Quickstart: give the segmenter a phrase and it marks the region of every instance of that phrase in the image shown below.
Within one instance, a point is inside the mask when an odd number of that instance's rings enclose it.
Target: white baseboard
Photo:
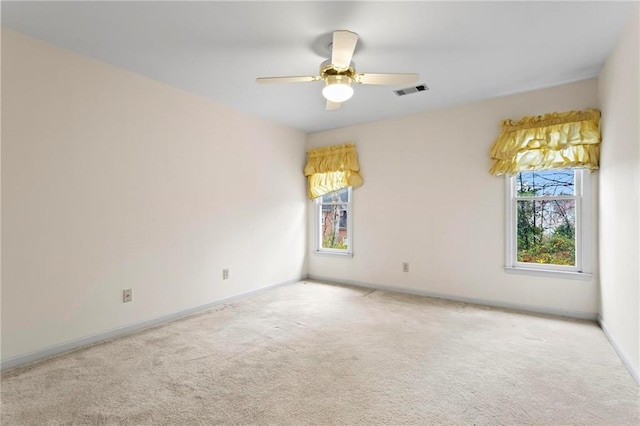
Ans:
[[[598,323],[612,346],[627,369],[638,385],[640,386],[640,376],[638,372],[630,361],[621,349],[616,341],[609,332],[609,331],[601,316],[599,314],[597,318]]]
[[[558,309],[538,306],[519,304],[514,304],[506,302],[460,296],[396,287],[361,282],[350,280],[338,280],[321,276],[310,274],[308,279],[321,281],[338,284],[344,284],[368,288],[435,298],[467,303],[521,311],[542,314],[589,320],[596,321],[597,317],[596,313]]]
[[[287,285],[306,279],[306,275],[299,278],[266,286],[237,295],[217,300],[213,302],[191,308],[159,317],[125,326],[116,328],[70,341],[51,346],[37,351],[9,358],[0,362],[0,370],[4,370],[38,361],[67,352],[94,344],[100,342],[129,334],[173,320],[193,314],[197,312],[217,306],[229,303],[236,300],[248,297],[267,290],[282,286]]]

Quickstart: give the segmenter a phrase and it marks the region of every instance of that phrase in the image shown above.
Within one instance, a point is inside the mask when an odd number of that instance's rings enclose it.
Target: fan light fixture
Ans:
[[[354,91],[351,85],[352,83],[352,78],[344,75],[330,75],[325,78],[326,84],[322,91],[323,96],[330,102],[341,103],[346,101],[352,97]]]

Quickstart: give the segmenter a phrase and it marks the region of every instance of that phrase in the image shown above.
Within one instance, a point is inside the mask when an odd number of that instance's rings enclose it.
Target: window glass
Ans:
[[[350,231],[351,188],[344,188],[344,189],[330,193],[316,199],[318,216],[318,239],[317,250],[320,252],[325,252],[337,254],[351,254],[350,239],[351,229]]]
[[[322,212],[322,248],[339,249],[348,249],[347,205],[341,204],[335,204],[333,205],[323,205]]]
[[[321,201],[324,205],[324,203],[328,203],[349,202],[349,192],[348,188],[344,188],[344,189],[327,194],[323,196]]]
[[[573,170],[550,170],[548,171],[538,171],[522,172],[518,173],[516,180],[516,193],[517,197],[572,195],[575,195],[575,174]]]
[[[551,200],[517,200],[517,261],[529,263],[576,266],[576,212],[574,199],[553,199]]]

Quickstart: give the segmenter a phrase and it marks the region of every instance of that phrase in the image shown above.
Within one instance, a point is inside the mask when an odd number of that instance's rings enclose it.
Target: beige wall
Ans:
[[[602,321],[619,352],[634,371],[637,379],[640,371],[640,196],[640,134],[639,121],[640,117],[639,30],[639,19],[640,7],[636,4],[634,15],[626,27],[616,47],[606,62],[599,79],[600,102],[603,114],[602,119],[603,142],[601,151],[600,236],[601,310]]]
[[[504,270],[504,178],[489,176],[489,148],[498,135],[500,120],[557,111],[597,107],[597,80],[588,80],[548,89],[490,100],[461,107],[413,115],[312,134],[308,137],[308,146],[314,147],[351,141],[356,143],[365,184],[354,191],[354,257],[350,259],[313,254],[314,238],[309,238],[309,272],[311,276],[340,281],[375,285],[422,293],[433,293],[461,299],[468,299],[501,305],[523,307],[543,311],[595,317],[598,307],[598,288],[596,278],[586,281],[506,274]],[[402,262],[410,262],[410,273],[402,273]],[[430,96],[428,92],[414,96]],[[312,229],[313,214],[308,228]]]
[[[184,310],[266,286],[300,278],[306,274],[305,256],[307,216],[303,174],[306,134],[237,111],[131,73],[48,45],[8,30],[2,32],[2,230],[2,361],[55,345]],[[121,291],[126,288],[133,288],[133,303],[121,304]],[[230,280],[222,280],[222,268],[230,268]]]

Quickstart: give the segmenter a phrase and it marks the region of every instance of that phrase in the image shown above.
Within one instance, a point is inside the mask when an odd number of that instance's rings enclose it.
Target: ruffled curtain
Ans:
[[[363,184],[355,146],[354,144],[344,144],[342,145],[330,146],[309,150],[307,153],[307,163],[304,170],[304,174],[308,179],[308,195],[311,200],[331,192],[336,191],[349,186],[358,187]]]
[[[491,175],[516,174],[521,171],[572,168],[584,168],[592,170],[598,169],[599,161],[599,146],[601,139],[599,128],[600,114],[599,110],[589,109],[584,111],[573,111],[558,113],[552,113],[541,116],[525,117],[518,121],[506,120],[501,123],[501,134],[493,144],[490,154],[494,162],[490,171]]]

